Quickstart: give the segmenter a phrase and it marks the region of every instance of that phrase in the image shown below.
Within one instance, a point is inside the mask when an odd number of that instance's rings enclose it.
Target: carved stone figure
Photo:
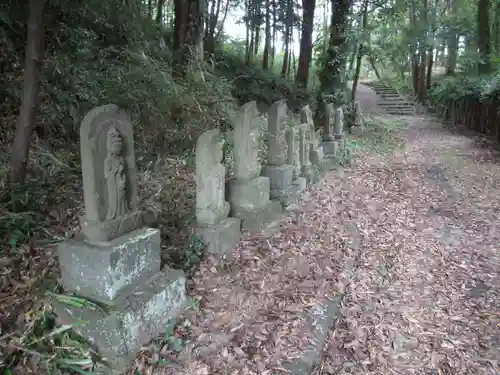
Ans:
[[[101,243],[110,241],[118,237],[143,226],[142,213],[137,209],[136,174],[132,125],[126,113],[115,105],[109,104],[94,109],[85,116],[80,129],[80,134],[85,211],[85,216],[81,218],[81,224],[86,240],[93,243]]]
[[[293,175],[292,179],[295,180],[299,178],[301,173],[300,156],[298,144],[297,139],[297,135],[298,133],[296,129],[290,126],[286,131],[286,137],[288,149],[287,150],[287,159],[286,164],[293,166]]]
[[[212,129],[203,133],[198,139],[196,149],[196,182],[197,186],[196,203],[196,215],[198,223],[203,226],[213,225],[228,217],[230,207],[229,203],[225,200],[225,168],[222,163],[223,155],[223,141],[219,129]]]
[[[258,113],[256,102],[254,101],[244,104],[235,119],[233,136],[234,140],[234,173],[237,180],[244,181],[248,181],[259,176],[262,168],[259,158],[259,142],[260,130],[253,126],[254,120]]]
[[[364,122],[363,115],[360,103],[355,101],[353,110],[354,116],[354,126],[362,128],[364,127]]]
[[[333,134],[333,128],[335,112],[334,104],[332,103],[326,103],[324,108],[325,114],[324,118],[323,135],[323,141],[332,141],[334,138],[332,132]]]
[[[334,118],[334,135],[336,139],[338,139],[342,138],[343,133],[344,121],[344,113],[342,107],[335,109]]]
[[[118,131],[115,126],[111,126],[108,131],[107,136],[107,155],[104,162],[105,163],[104,176],[107,182],[108,200],[108,209],[106,217],[106,220],[111,220],[126,214],[129,210],[126,192],[126,171],[125,160],[121,154],[123,149],[123,144],[120,133]]]
[[[311,140],[313,140],[315,136],[315,130],[313,117],[312,112],[308,104],[300,110],[300,122],[306,124],[307,124],[308,131],[310,134],[309,136]]]
[[[287,144],[285,134],[285,123],[287,116],[287,109],[286,100],[283,99],[276,102],[271,106],[268,112],[268,151],[267,164],[274,166],[280,166],[285,164],[287,159]]]

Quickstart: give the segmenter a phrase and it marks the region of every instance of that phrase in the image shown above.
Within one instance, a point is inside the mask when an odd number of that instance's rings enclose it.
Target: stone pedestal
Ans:
[[[313,183],[313,170],[311,164],[306,164],[301,166],[301,177],[305,178],[305,179],[308,185],[309,184]]]
[[[270,181],[268,177],[261,176],[248,181],[233,180],[229,182],[228,191],[228,199],[231,205],[231,216],[237,218],[241,219],[241,229],[255,232],[264,231],[267,227],[272,226],[279,220],[282,210],[280,202],[269,200],[270,194]]]
[[[224,256],[230,254],[239,241],[240,240],[241,220],[237,218],[227,218],[216,224],[211,226],[197,228],[197,232],[202,238],[207,248],[207,252],[219,256]]]
[[[324,155],[322,146],[319,147],[315,149],[311,149],[310,156],[311,163],[316,166],[320,166],[323,162]]]
[[[337,156],[338,154],[339,145],[339,141],[325,141],[321,143],[321,146],[323,150],[324,156]]]
[[[270,181],[270,197],[273,199],[279,199],[286,193],[287,189],[291,186],[293,177],[293,172],[294,166],[285,164],[280,166],[263,165],[261,173],[261,176],[268,177]]]
[[[170,269],[165,272],[159,272],[145,282],[132,289],[129,294],[117,298],[111,309],[93,310],[86,308],[78,308],[54,301],[53,306],[61,324],[71,324],[75,322],[87,322],[73,329],[98,349],[99,353],[111,365],[110,374],[123,374],[142,346],[157,338],[180,312],[185,303],[185,277],[182,271]]]
[[[303,191],[307,185],[306,178],[301,177],[291,182],[293,183],[291,185],[287,190],[280,200],[281,203],[284,208],[297,203]]]
[[[117,238],[105,245],[99,246],[84,242],[82,237],[60,244],[57,248],[61,271],[63,288],[67,292],[71,292],[105,306],[102,310],[97,311],[86,308],[81,309],[58,302],[53,303],[61,324],[69,324],[80,320],[86,323],[76,329],[83,337],[89,340],[113,367],[113,373],[122,373],[143,345],[160,335],[169,321],[176,318],[185,303],[185,275],[180,271],[168,269],[160,271],[161,260],[160,233],[157,229],[143,228]]]

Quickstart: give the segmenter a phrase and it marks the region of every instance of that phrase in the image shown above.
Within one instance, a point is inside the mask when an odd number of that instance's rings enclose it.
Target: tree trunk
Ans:
[[[480,74],[485,74],[490,73],[492,69],[490,61],[491,48],[490,35],[489,14],[490,4],[490,0],[478,0],[478,35],[479,39],[478,43],[479,51],[481,58],[478,68]]]
[[[417,96],[419,91],[419,86],[418,71],[419,73],[418,65],[419,61],[418,60],[418,40],[415,38],[411,44],[411,71],[413,91],[415,96]],[[415,30],[417,27],[417,12],[416,7],[415,0],[411,0],[410,5],[410,12],[409,16],[410,20],[411,28]]]
[[[255,35],[254,49],[253,53],[255,57],[258,55],[260,39],[261,21],[262,14],[261,13],[261,0],[254,0],[255,4],[255,19],[254,23]]]
[[[219,28],[215,37],[215,42],[216,42],[220,39],[221,33],[223,29],[223,26],[225,22],[228,12],[229,4],[230,6],[230,2],[229,0],[226,2],[226,6],[225,8],[223,17],[221,23],[221,27]]]
[[[437,14],[438,0],[434,0],[434,4],[431,4],[432,13],[431,24],[431,41],[428,46],[427,54],[428,60],[427,66],[426,85],[426,91],[430,90],[432,78],[432,72],[434,60],[434,51],[435,39],[437,27],[437,19],[436,21]]]
[[[157,24],[161,24],[163,20],[163,9],[164,1],[166,0],[157,0],[157,5],[156,22]],[[180,0],[176,0],[177,3]]]
[[[284,41],[284,48],[285,48],[283,61],[281,73],[281,77],[285,79],[289,68],[288,67],[289,62],[290,46],[291,21],[291,17],[290,10],[292,4],[292,0],[287,0],[287,6],[285,22]]]
[[[271,71],[274,66],[275,59],[276,53],[276,49],[277,29],[277,0],[272,0],[272,4],[273,12],[272,10],[273,24],[272,39],[271,60]]]
[[[148,0],[148,18],[150,19],[152,18],[153,8],[153,2],[152,0]]]
[[[193,15],[192,24],[193,41],[195,49],[194,53],[193,60],[200,62],[204,61],[204,29],[205,21],[204,23],[205,13],[205,0],[196,0],[192,3],[195,5],[194,10],[190,13]]]
[[[302,0],[303,12],[302,33],[300,43],[300,49],[298,67],[296,82],[300,84],[304,87],[307,87],[309,78],[309,72],[312,55],[312,39],[315,5],[315,0]]]
[[[203,14],[203,0],[175,0],[175,15],[174,38],[174,49],[176,52],[176,63],[174,71],[175,75],[179,77],[184,77],[189,63],[192,58],[195,60],[203,59]],[[190,55],[191,51],[194,51],[194,56]]]
[[[245,1],[246,7],[246,23],[245,21],[246,27],[246,63],[249,64],[251,60],[251,54],[253,46],[253,41],[250,39],[253,37],[252,22],[253,15],[252,8],[252,0],[247,0]]]
[[[324,61],[323,68],[319,74],[320,88],[317,99],[318,104],[315,118],[317,123],[320,124],[324,121],[324,99],[323,95],[328,95],[334,97],[332,99],[336,106],[340,106],[344,104],[345,100],[343,89],[346,65],[346,59],[345,52],[347,19],[351,4],[351,0],[332,0],[332,11],[330,33],[329,46]]]
[[[493,41],[494,52],[499,55],[500,52],[500,2],[496,1],[498,2],[495,2],[494,21],[492,29],[493,39],[492,37]]]
[[[271,48],[271,32],[270,1],[266,0],[265,5],[266,12],[265,21],[265,40],[263,56],[263,67],[264,71],[269,69],[269,56]]]
[[[211,0],[211,6],[209,14],[207,18],[207,25],[205,33],[205,38],[207,46],[207,50],[209,53],[213,53],[215,48],[215,43],[216,37],[215,32],[217,25],[219,17],[222,0]]]
[[[351,96],[351,101],[354,102],[356,98],[356,92],[360,74],[364,50],[364,46],[363,43],[360,43],[358,49],[356,61],[356,68],[354,77],[353,82]],[[368,0],[364,0],[363,9],[362,29],[364,33],[367,33],[368,21]]]
[[[369,60],[371,66],[378,80],[381,80],[381,76],[379,71],[377,67],[376,66],[374,58],[370,56],[368,60]]]
[[[15,184],[20,184],[24,183],[27,171],[27,165],[31,134],[35,122],[38,103],[40,73],[42,68],[44,48],[44,35],[43,12],[45,0],[30,0],[29,5],[29,15],[27,29],[27,40],[25,52],[25,60],[24,79],[23,96],[21,104],[19,117],[12,149],[10,171],[10,181]]]

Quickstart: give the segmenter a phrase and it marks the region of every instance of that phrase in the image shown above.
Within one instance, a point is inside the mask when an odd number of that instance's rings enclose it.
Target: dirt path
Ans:
[[[500,216],[500,167],[497,156],[486,148],[479,148],[477,139],[450,133],[433,117],[408,117],[408,128],[403,132],[407,147],[385,158],[367,155],[348,174],[354,184],[350,194],[351,214],[361,234],[361,252],[354,275],[350,281],[339,320],[324,351],[325,360],[316,370],[316,374],[500,374],[500,236],[498,224]]]

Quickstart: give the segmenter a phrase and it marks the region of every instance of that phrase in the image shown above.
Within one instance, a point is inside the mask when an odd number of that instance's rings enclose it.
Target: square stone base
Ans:
[[[106,246],[107,242],[111,241],[136,229],[138,229],[144,226],[143,212],[138,211],[128,213],[124,216],[112,220],[104,221],[89,221],[84,217],[80,217],[80,222],[83,234],[87,242],[99,245],[103,245]]]
[[[324,155],[324,157],[329,156],[337,156],[339,151],[339,142],[337,141],[325,141],[327,142],[322,142],[321,145],[323,149]]]
[[[270,186],[271,190],[285,190],[291,185],[293,176],[293,171],[294,167],[291,165],[274,166],[270,165],[263,165],[262,168],[261,175],[270,178]]]
[[[115,299],[120,295],[126,293],[136,285],[150,278],[160,270],[161,264],[160,244],[161,240],[159,229],[143,228],[113,240],[105,246],[98,246],[86,243],[81,236],[58,245],[57,250],[61,272],[63,289],[69,292],[73,292],[107,304],[113,304]]]
[[[310,153],[310,159],[312,164],[315,165],[321,165],[323,161],[324,156],[323,153],[323,146],[322,148],[321,146],[316,149],[312,149]]]
[[[270,178],[261,176],[248,181],[231,180],[228,184],[228,200],[232,206],[245,207],[243,208],[251,209],[264,206],[269,202],[270,192]]]
[[[293,184],[285,191],[280,200],[281,204],[285,208],[293,204],[297,204],[299,200],[303,191],[306,187],[307,183],[305,178],[301,177],[291,183]]]
[[[266,230],[270,225],[274,225],[280,219],[282,211],[282,207],[279,201],[269,201],[264,206],[251,208],[238,206],[232,206],[231,212],[231,216],[241,219],[241,229],[252,232],[261,232]]]
[[[237,218],[227,218],[216,224],[211,226],[197,228],[197,232],[202,238],[207,248],[207,252],[218,256],[222,256],[230,254],[239,241],[241,232],[241,220]]]
[[[142,346],[155,339],[166,330],[167,325],[177,318],[186,302],[185,275],[179,270],[168,269],[158,273],[125,296],[118,298],[112,310],[105,311],[101,310],[95,311],[88,308],[78,308],[53,300],[53,306],[58,317],[60,324],[69,324],[77,322],[84,322],[84,324],[73,328],[92,344],[111,366],[110,374],[119,374],[125,371]]]
[[[301,170],[301,177],[305,179],[308,185],[312,183],[313,181],[313,172],[310,164],[306,165],[302,165]]]

